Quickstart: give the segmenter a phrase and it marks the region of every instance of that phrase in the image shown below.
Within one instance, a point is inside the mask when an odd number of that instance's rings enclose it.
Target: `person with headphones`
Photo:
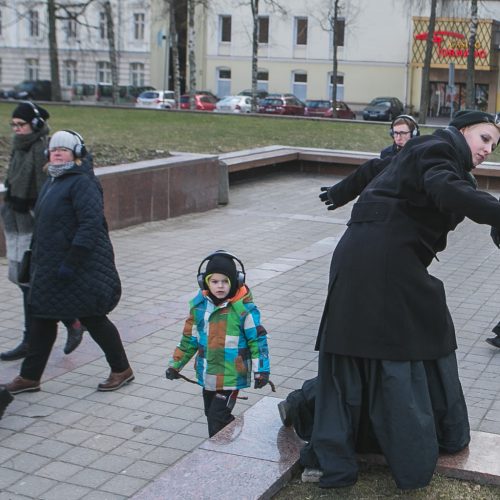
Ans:
[[[393,144],[383,149],[380,154],[380,158],[383,159],[387,157],[392,157],[396,155],[411,138],[419,136],[420,134],[419,126],[416,120],[410,115],[399,115],[392,122],[389,133],[393,140]]]
[[[199,265],[197,279],[200,289],[197,295],[189,302],[190,312],[185,324],[181,340],[175,350],[166,370],[166,379],[173,380],[183,377],[178,373],[189,361],[196,354],[195,367],[197,382],[202,388],[205,414],[207,418],[209,437],[213,436],[233,420],[232,410],[235,405],[239,390],[250,387],[252,370],[254,374],[254,388],[261,389],[269,382],[270,366],[267,332],[261,324],[259,311],[245,282],[245,271],[242,261],[235,256],[223,250],[218,250],[205,258]],[[240,271],[236,267],[236,262],[240,265]],[[201,270],[206,262],[206,269]]]
[[[38,195],[47,178],[44,168],[47,160],[45,153],[49,131],[47,123],[49,114],[47,110],[30,101],[25,101],[16,106],[13,111],[10,124],[14,132],[12,151],[5,181],[6,193],[3,205],[0,212],[3,220],[8,263],[8,279],[20,287],[23,293],[24,323],[23,339],[17,346],[8,351],[0,353],[0,360],[7,361],[21,359],[26,356],[28,350],[30,326],[29,321],[29,308],[27,304],[28,287],[19,284],[18,275],[21,260],[24,253],[29,247],[34,224],[33,211]],[[67,320],[66,325],[69,335],[64,349],[67,354],[76,348],[82,340],[83,328],[78,320]]]
[[[111,370],[108,378],[97,386],[98,391],[114,391],[134,380],[134,375],[129,363],[117,328],[106,316],[118,304],[121,294],[121,282],[115,265],[113,249],[104,215],[102,187],[93,172],[91,157],[87,153],[83,138],[77,132],[66,130],[56,132],[50,140],[48,149],[49,159],[48,170],[49,180],[44,184],[35,207],[35,223],[33,231],[29,302],[31,315],[30,342],[28,352],[21,366],[20,374],[5,386],[11,394],[39,391],[41,378],[57,335],[57,321],[78,317],[91,336],[103,351]]]

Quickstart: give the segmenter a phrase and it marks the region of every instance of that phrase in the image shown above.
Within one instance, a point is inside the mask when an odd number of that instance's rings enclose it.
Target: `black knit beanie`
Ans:
[[[22,102],[15,108],[12,114],[12,118],[18,118],[30,124],[32,120],[38,116],[35,110],[35,107],[37,111],[38,109],[39,117],[46,121],[50,116],[47,110],[40,106],[36,104],[27,102]]]
[[[223,254],[216,254],[208,261],[205,272],[205,284],[207,284],[207,278],[212,274],[217,273],[222,274],[228,277],[230,281],[230,290],[228,296],[224,299],[231,298],[236,292],[238,287],[237,278],[237,271],[235,261],[230,257]]]
[[[456,114],[449,124],[449,125],[454,127],[460,130],[465,127],[480,123],[490,123],[500,127],[500,123],[495,115],[481,111],[475,110],[462,110],[456,113]]]

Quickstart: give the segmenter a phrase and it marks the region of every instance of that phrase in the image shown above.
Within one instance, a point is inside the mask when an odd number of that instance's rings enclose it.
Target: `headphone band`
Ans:
[[[204,288],[205,273],[202,269],[204,263],[211,260],[213,257],[218,255],[228,257],[232,259],[238,263],[241,269],[240,271],[237,271],[237,282],[238,286],[244,285],[246,275],[244,265],[240,259],[233,254],[224,250],[217,250],[204,258],[201,262],[198,268],[197,276],[197,280],[200,288]]]

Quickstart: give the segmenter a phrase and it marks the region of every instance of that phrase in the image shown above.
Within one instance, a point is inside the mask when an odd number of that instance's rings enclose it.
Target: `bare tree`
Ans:
[[[195,40],[196,33],[195,32],[195,14],[196,0],[188,0],[188,49],[189,73],[189,83],[190,105],[190,109],[194,109],[194,95],[197,87],[196,74]]]
[[[178,46],[178,38],[176,18],[176,0],[166,0],[169,5],[169,29],[170,41],[172,48],[172,57],[173,79],[175,99],[178,104],[180,101],[181,90],[180,73],[179,53]]]
[[[466,107],[472,110],[475,106],[475,52],[476,36],[478,24],[478,0],[471,0],[471,16],[469,28],[468,52],[467,59],[466,86]]]
[[[48,25],[49,56],[52,86],[52,99],[59,101],[62,99],[61,91],[59,67],[56,22],[56,8],[54,0],[48,0],[47,3]]]
[[[112,96],[113,104],[117,104],[119,101],[119,86],[118,69],[117,54],[115,42],[114,24],[113,19],[111,2],[107,0],[104,4],[106,19],[107,34],[109,53],[111,70],[112,90]]]
[[[338,26],[339,6],[339,0],[334,0],[333,11],[333,16],[331,12],[329,16],[330,25],[332,33],[333,64],[332,69],[332,92],[331,96],[332,104],[332,115],[334,119],[338,116],[336,103],[337,101],[337,84],[338,62],[338,41],[337,30]]]

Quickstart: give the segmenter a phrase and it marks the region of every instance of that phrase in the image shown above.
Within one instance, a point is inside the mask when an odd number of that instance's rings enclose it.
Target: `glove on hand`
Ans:
[[[68,281],[72,281],[75,277],[75,269],[72,267],[63,262],[60,266],[59,270],[58,271],[58,277],[60,280],[68,282]]]
[[[492,237],[493,242],[497,248],[500,248],[500,232],[497,228],[493,227],[492,227],[490,231],[491,239]]]
[[[254,389],[260,389],[267,385],[269,381],[269,372],[260,372],[255,374],[254,379],[255,377],[254,385]]]
[[[329,195],[330,187],[325,186],[320,188],[321,192],[319,196],[320,200],[326,204],[328,208],[328,210],[333,210],[337,207],[333,201],[331,199]]]
[[[172,367],[168,367],[165,373],[166,378],[169,380],[175,380],[180,378],[179,376],[179,372],[173,368]]]

